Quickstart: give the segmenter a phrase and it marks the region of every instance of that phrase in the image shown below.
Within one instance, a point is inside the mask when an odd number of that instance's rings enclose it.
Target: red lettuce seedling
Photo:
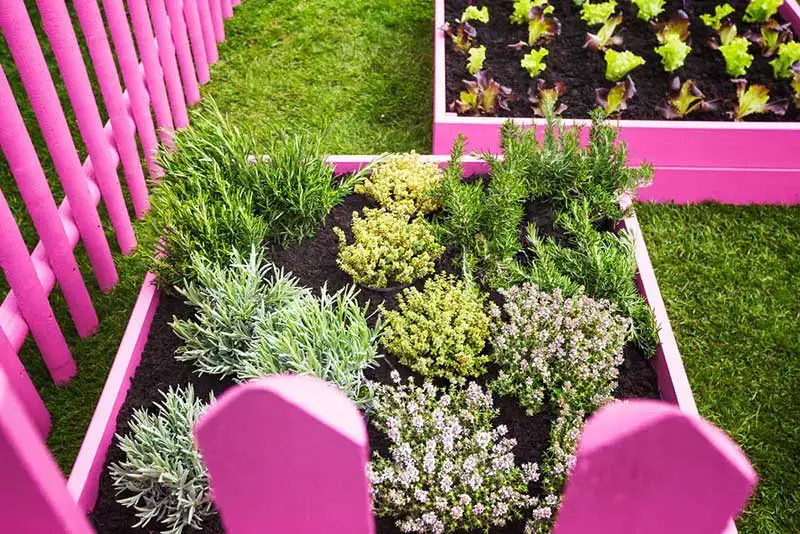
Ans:
[[[628,76],[625,80],[617,83],[611,88],[599,88],[595,89],[595,103],[603,109],[608,117],[617,116],[623,111],[627,109],[627,103],[636,93],[636,89],[632,79]]]
[[[528,23],[530,10],[535,7],[542,6],[545,8],[545,13],[549,14],[553,12],[554,8],[548,4],[547,0],[515,0],[513,6],[513,12],[510,18],[510,22],[514,24],[524,24]]]
[[[467,90],[460,92],[459,99],[450,104],[450,109],[460,113],[470,113],[474,115],[488,115],[495,114],[498,109],[509,110],[508,103],[513,99],[512,90],[508,87],[502,85],[495,81],[490,71],[484,70],[476,73],[473,81],[463,80]]]
[[[759,26],[758,32],[750,31],[745,34],[745,37],[757,45],[761,48],[761,55],[764,57],[772,57],[778,50],[779,46],[792,40],[793,36],[790,22],[782,25],[774,19],[770,19],[765,23]]]
[[[606,21],[614,15],[617,5],[616,0],[610,0],[600,3],[596,3],[584,2],[581,8],[581,18],[590,26],[596,26],[604,24]]]
[[[715,6],[715,11],[713,15],[709,14],[704,14],[700,15],[702,22],[707,26],[718,32],[722,25],[723,20],[735,12],[735,9],[728,3]]]
[[[622,23],[623,18],[622,14],[617,16],[608,18],[603,24],[603,26],[598,30],[597,34],[587,33],[584,48],[589,48],[593,50],[603,51],[612,46],[620,46],[623,42],[622,36],[613,35],[617,27]]]
[[[678,10],[674,16],[663,22],[655,22],[651,24],[656,34],[658,42],[662,44],[671,38],[676,38],[686,43],[690,38],[690,21],[688,15],[682,10]]]
[[[689,23],[689,17],[683,10],[679,10],[676,15],[666,21],[652,24],[657,36],[657,41],[662,44],[655,48],[655,52],[662,58],[662,65],[667,72],[673,72],[682,66],[691,50],[689,43],[690,36]]]
[[[448,23],[445,24],[442,29],[446,35],[450,38],[455,49],[462,53],[466,53],[474,44],[475,38],[477,34],[475,28],[465,21],[464,23],[457,24],[454,29],[453,26]]]
[[[561,32],[561,22],[549,12],[553,9],[548,10],[549,6],[540,5],[532,8],[529,13],[528,42],[528,46],[534,46],[551,43]]]
[[[787,43],[781,44],[778,48],[777,57],[770,62],[773,68],[775,78],[789,78],[793,77],[792,67],[800,61],[800,43],[792,41]]]
[[[535,86],[529,87],[528,97],[533,106],[534,115],[538,117],[546,117],[544,110],[549,106],[551,106],[555,115],[560,115],[568,108],[564,103],[558,103],[558,99],[562,97],[566,92],[566,85],[559,81],[555,82],[551,88],[546,88],[544,79],[537,79]]]
[[[744,22],[753,23],[763,23],[776,14],[778,9],[784,2],[784,0],[751,0],[747,7],[743,18]]]
[[[667,94],[668,105],[663,107],[658,108],[666,119],[684,118],[691,113],[696,112],[703,112],[710,111],[716,108],[715,102],[706,100],[705,96],[696,85],[694,81],[690,80],[681,83],[679,78],[675,77],[671,82],[669,90]]]
[[[737,91],[737,101],[732,112],[728,114],[738,121],[746,116],[757,113],[761,114],[771,112],[777,115],[783,115],[787,109],[788,103],[786,100],[769,102],[769,90],[766,86],[758,84],[753,84],[748,87],[746,79],[734,79],[732,83],[736,84]]]

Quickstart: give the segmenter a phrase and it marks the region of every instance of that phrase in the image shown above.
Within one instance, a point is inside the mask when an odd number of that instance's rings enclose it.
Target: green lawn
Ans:
[[[734,436],[752,459],[763,480],[757,498],[741,525],[743,533],[800,533],[800,444],[800,378],[800,208],[703,206],[688,207],[639,205],[638,209],[655,268],[701,412]],[[414,150],[428,153],[431,143],[432,1],[421,0],[246,0],[226,24],[228,40],[220,47],[221,61],[212,68],[212,82],[202,90],[239,124],[262,128],[306,129],[325,132],[324,148],[331,153],[373,153]],[[102,324],[101,333],[88,340],[77,340],[58,291],[51,298],[77,360],[81,374],[68,388],[54,388],[32,342],[26,343],[22,355],[53,416],[54,425],[49,444],[62,467],[68,471],[78,449],[139,288],[144,269],[137,259],[118,258],[122,283],[109,295],[101,295],[95,288],[83,252],[79,249],[81,268],[88,278]],[[37,241],[4,161],[0,157],[0,186],[19,216],[29,246]],[[47,155],[4,43],[0,39],[0,57],[42,155]],[[46,171],[61,198],[51,163],[45,158]],[[6,292],[0,276],[0,296]]]

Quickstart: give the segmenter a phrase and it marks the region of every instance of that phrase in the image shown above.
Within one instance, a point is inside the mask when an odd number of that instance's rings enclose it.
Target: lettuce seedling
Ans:
[[[747,80],[743,79],[736,79],[732,82],[737,86],[737,101],[732,112],[728,114],[738,121],[746,116],[757,113],[761,114],[771,112],[777,115],[783,115],[787,109],[788,102],[784,101],[779,101],[769,102],[769,90],[766,86],[758,84],[747,86]]]
[[[464,11],[461,18],[458,22],[465,23],[472,20],[484,23],[484,24],[489,22],[489,12],[486,6],[479,8],[475,6],[468,6]]]
[[[523,57],[521,61],[521,65],[530,75],[533,79],[543,72],[546,68],[546,64],[543,62],[543,58],[547,56],[550,52],[545,48],[533,48],[530,52]]]
[[[544,79],[536,79],[536,84],[530,88],[528,94],[529,100],[533,106],[534,116],[541,117],[546,117],[546,109],[552,109],[554,115],[560,115],[568,108],[564,103],[558,103],[558,99],[565,95],[567,89],[565,84],[559,81],[555,82],[551,88],[546,88]]]
[[[784,0],[751,0],[746,9],[743,18],[744,22],[753,23],[763,23],[776,14],[778,9],[784,2]]]
[[[474,27],[465,22],[457,25],[453,28],[449,23],[445,24],[442,29],[446,35],[450,38],[452,43],[456,50],[462,53],[467,53],[474,43],[477,33]]]
[[[793,77],[792,67],[800,61],[800,42],[793,42],[784,43],[779,46],[776,58],[769,63],[773,68],[775,78],[789,78]]]
[[[488,115],[495,114],[498,109],[507,110],[509,101],[513,100],[512,90],[508,87],[502,85],[495,81],[490,71],[484,70],[474,74],[474,81],[463,80],[467,90],[461,91],[459,99],[450,104],[450,109],[460,113],[470,113],[474,115]]]
[[[632,79],[628,76],[625,80],[617,83],[611,88],[599,88],[595,89],[595,103],[603,109],[607,117],[617,116],[623,111],[627,109],[627,103],[636,93],[636,89]]]
[[[797,63],[793,65],[792,69],[794,76],[790,84],[793,92],[793,102],[796,108],[800,109],[800,64]]]
[[[658,42],[662,44],[666,43],[671,38],[677,38],[684,43],[690,40],[690,23],[688,15],[682,10],[679,10],[674,16],[665,21],[656,23],[650,23],[655,31]]]
[[[510,22],[516,24],[524,24],[528,23],[530,10],[535,7],[540,6],[544,7],[545,13],[549,14],[553,12],[554,8],[548,4],[547,0],[515,0],[513,7],[513,12],[510,18]]]
[[[623,40],[621,36],[614,35],[614,30],[622,23],[623,17],[621,14],[617,16],[608,18],[603,24],[603,26],[598,30],[597,34],[587,33],[584,48],[589,48],[593,50],[602,51],[612,46],[618,46],[622,44]]]
[[[744,36],[761,48],[761,55],[764,57],[773,57],[778,50],[779,46],[792,40],[793,36],[790,22],[782,25],[775,19],[770,19],[765,23],[760,25],[758,33],[751,31]]]
[[[631,0],[638,8],[637,16],[642,20],[648,21],[652,20],[663,12],[664,8],[665,0]]]
[[[605,73],[606,79],[613,82],[617,82],[627,75],[632,70],[644,64],[645,60],[641,57],[629,51],[625,51],[619,52],[608,48],[605,52],[606,69]]]
[[[717,108],[715,102],[706,100],[705,96],[696,85],[694,81],[688,80],[681,84],[679,77],[675,77],[671,82],[667,96],[668,106],[658,108],[662,113],[666,119],[684,118],[691,113],[696,112],[703,112],[712,110]]]
[[[606,21],[614,15],[617,5],[616,0],[610,0],[600,3],[595,3],[585,2],[581,8],[581,18],[590,26],[596,26],[604,24]]]
[[[735,24],[723,24],[718,31],[719,38],[712,38],[709,42],[710,47],[720,50],[725,60],[727,73],[732,76],[744,76],[752,63],[753,57],[748,51],[750,43],[745,37],[738,36]]]
[[[715,11],[713,15],[709,14],[704,14],[700,15],[702,22],[707,26],[718,32],[721,28],[723,19],[734,13],[735,9],[729,4],[726,3],[715,7]]]
[[[528,46],[535,46],[549,43],[559,35],[561,31],[561,24],[559,20],[547,11],[547,8],[543,6],[536,6],[529,11],[528,42]]]
[[[652,23],[652,25],[655,30],[658,42],[662,45],[655,48],[655,52],[662,57],[662,64],[667,72],[672,72],[681,67],[691,50],[688,42],[690,38],[689,21],[689,17],[683,10],[679,10],[676,15],[664,22]]]
[[[472,47],[468,53],[469,56],[467,65],[467,69],[470,74],[474,75],[483,68],[486,55],[486,46]]]

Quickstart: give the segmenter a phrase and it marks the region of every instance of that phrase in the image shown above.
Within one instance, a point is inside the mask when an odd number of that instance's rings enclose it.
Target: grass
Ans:
[[[686,206],[639,204],[637,210],[660,286],[701,414],[728,432],[749,456],[762,481],[746,515],[739,521],[740,533],[749,534],[800,533],[800,421],[800,297],[800,207],[738,207],[709,204]]]

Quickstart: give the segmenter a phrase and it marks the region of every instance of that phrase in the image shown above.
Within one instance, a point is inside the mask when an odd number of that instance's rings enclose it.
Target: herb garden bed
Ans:
[[[654,48],[659,45],[654,30],[636,16],[638,9],[628,0],[619,0],[616,12],[622,14],[623,22],[614,33],[623,37],[623,44],[614,48],[633,51],[647,61],[630,72],[637,90],[619,122],[621,139],[628,144],[631,163],[650,162],[657,168],[654,184],[638,193],[642,199],[690,202],[708,199],[737,203],[757,202],[790,203],[800,200],[797,176],[800,167],[792,156],[792,147],[800,143],[800,125],[789,79],[774,79],[770,58],[761,57],[758,47],[753,43],[748,51],[755,57],[746,77],[750,84],[760,83],[770,87],[771,99],[789,104],[783,117],[769,113],[748,115],[743,122],[723,122],[736,100],[736,90],[720,52],[709,47],[706,42],[715,32],[700,21],[698,15],[713,12],[715,2],[699,1],[686,6],[690,17],[691,49],[684,66],[675,71],[682,81],[693,80],[709,100],[717,100],[716,111],[692,113],[682,120],[662,120],[658,108],[667,107],[667,92],[673,75],[666,73]],[[497,116],[472,116],[471,112],[457,113],[450,106],[465,88],[461,80],[473,80],[467,69],[467,55],[456,51],[442,28],[447,22],[453,27],[469,3],[464,0],[437,0],[435,23],[434,154],[446,153],[459,132],[468,136],[468,149],[479,151],[499,149],[499,130],[507,115],[541,128],[544,119],[533,118],[533,106],[528,99],[528,89],[535,85],[535,78],[543,78],[548,89],[556,80],[566,84],[566,92],[558,101],[567,105],[565,124],[585,125],[589,113],[595,106],[595,89],[613,87],[605,78],[603,53],[582,48],[587,33],[599,30],[581,20],[581,10],[572,2],[555,2],[553,15],[560,20],[561,34],[538,48],[550,51],[543,60],[548,67],[534,78],[520,66],[520,59],[532,48],[510,49],[508,45],[529,39],[526,26],[508,22],[513,10],[513,1],[491,0],[474,4],[488,7],[489,23],[473,20],[476,45],[487,46],[483,70],[492,72],[496,81],[509,88],[516,97],[507,110],[498,109]],[[795,0],[786,0],[775,19],[791,24],[797,31],[800,12]],[[730,3],[737,11],[730,19],[738,24],[740,37],[745,31],[741,19],[748,2],[739,0]],[[666,20],[683,6],[679,0],[665,1],[665,12],[656,20]]]

